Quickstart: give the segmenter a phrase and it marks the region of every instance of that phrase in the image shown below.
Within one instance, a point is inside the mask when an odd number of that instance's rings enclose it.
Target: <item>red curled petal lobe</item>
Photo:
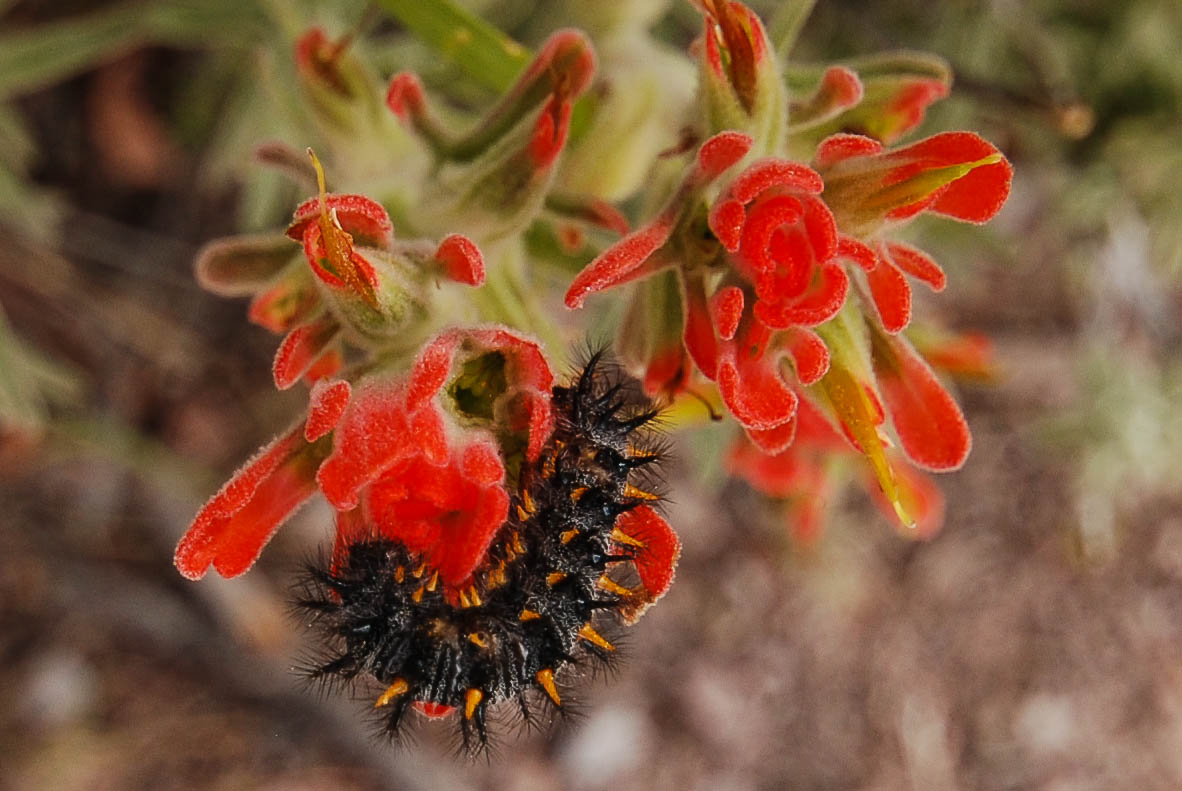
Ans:
[[[797,326],[811,327],[819,325],[834,317],[845,303],[849,288],[848,276],[840,265],[831,262],[820,268],[819,274],[807,292],[795,300],[779,302],[760,300],[755,305],[755,314],[767,327],[776,329]]]
[[[305,423],[304,432],[305,439],[310,443],[330,433],[339,422],[347,407],[352,391],[351,385],[347,381],[341,380],[330,381],[326,379],[321,379],[313,385],[310,393],[308,415]]]
[[[751,441],[762,453],[771,454],[778,454],[788,449],[794,442],[798,433],[798,422],[795,418],[787,422],[771,429],[761,429],[745,428],[746,434]]]
[[[815,153],[813,165],[822,170],[847,159],[880,153],[883,149],[882,144],[875,139],[859,135],[842,133],[833,135],[820,142]]]
[[[918,249],[900,243],[888,242],[884,245],[886,253],[895,266],[905,273],[926,283],[934,292],[941,292],[946,286],[946,276],[941,267],[929,256]]]
[[[794,361],[797,377],[803,385],[811,385],[820,380],[829,369],[830,360],[828,350],[821,338],[813,331],[797,327],[787,330],[785,337],[788,350]]]
[[[727,190],[729,196],[745,204],[750,202],[763,192],[774,187],[782,187],[811,194],[820,194],[824,186],[821,176],[809,166],[802,163],[782,159],[768,158],[754,162],[732,181]]]
[[[274,532],[316,490],[315,471],[321,457],[315,449],[303,440],[300,426],[268,444],[224,485],[201,510],[176,548],[174,563],[182,575],[193,580],[201,579],[211,565],[224,577],[241,575],[251,567]]]
[[[282,391],[294,385],[305,373],[309,371],[338,335],[341,329],[334,318],[328,316],[296,327],[285,337],[277,350],[272,367],[273,377],[276,387]]]
[[[728,286],[718,290],[710,299],[709,304],[713,321],[719,337],[726,341],[733,338],[737,330],[741,318],[744,305],[744,298],[742,290],[736,286]]]
[[[960,408],[929,367],[903,338],[882,333],[871,327],[872,359],[878,386],[903,449],[909,459],[919,467],[935,471],[955,470],[963,464],[971,448],[971,434]]]
[[[851,237],[842,235],[839,239],[836,256],[853,261],[867,272],[873,271],[878,265],[879,259],[878,254],[870,247]]]
[[[401,120],[405,122],[415,117],[423,115],[426,108],[425,93],[421,81],[416,74],[409,72],[401,72],[394,75],[391,79],[386,98],[386,103],[389,109]]]
[[[324,196],[325,208],[335,216],[342,229],[353,237],[354,242],[362,246],[387,249],[393,244],[393,225],[387,212],[381,204],[363,195],[334,193]],[[287,236],[297,241],[304,241],[307,226],[316,224],[321,215],[320,197],[313,197],[300,204],[293,214],[293,220],[286,231]]]
[[[412,411],[419,409],[424,403],[438,392],[450,374],[455,354],[462,337],[462,330],[451,330],[439,334],[426,345],[420,353],[413,366],[407,391],[407,408]]]
[[[715,179],[745,156],[752,146],[754,141],[752,137],[743,133],[732,131],[724,131],[713,136],[703,143],[697,154],[698,181],[709,181]]]
[[[786,384],[767,359],[736,361],[734,353],[723,356],[719,361],[717,382],[724,401],[740,423],[746,427],[756,429],[770,429],[790,421],[795,415],[798,400],[794,391]]]
[[[892,262],[881,256],[877,267],[866,275],[874,303],[884,328],[891,333],[897,333],[906,327],[910,320],[911,312],[911,290],[903,275]]]
[[[481,286],[485,280],[485,271],[483,258],[478,246],[464,235],[454,234],[445,238],[440,244],[435,254],[435,258],[442,266],[449,279],[471,286]]]

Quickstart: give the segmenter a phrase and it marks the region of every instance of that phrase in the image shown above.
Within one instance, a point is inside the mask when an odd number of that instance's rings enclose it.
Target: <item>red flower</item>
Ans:
[[[884,327],[893,334],[909,324],[911,313],[911,291],[904,274],[919,279],[935,291],[943,290],[946,277],[938,264],[921,251],[907,245],[879,238],[880,231],[907,221],[927,210],[968,222],[981,223],[993,218],[1007,199],[1013,169],[996,148],[973,133],[959,132],[936,135],[904,148],[885,151],[877,140],[845,133],[828,138],[819,145],[814,163],[825,180],[824,198],[832,209],[841,232],[870,240],[868,245],[849,240],[849,253],[864,267],[871,297]]]
[[[840,238],[832,215],[820,196],[823,185],[817,172],[802,164],[780,159],[760,159],[746,168],[724,188],[705,218],[716,242],[703,242],[693,229],[701,190],[742,157],[752,144],[749,137],[728,131],[705,141],[676,195],[652,222],[620,240],[588,265],[567,289],[567,306],[579,307],[589,294],[672,268],[679,277],[682,343],[703,376],[717,382],[725,404],[758,444],[773,452],[790,443],[797,400],[781,369],[781,360],[790,357],[800,384],[815,383],[828,369],[828,355],[823,342],[809,329],[832,319],[845,302],[850,281],[840,261],[858,252],[851,241]],[[684,388],[688,372],[683,355],[667,331],[671,306],[666,289],[661,300],[631,308],[629,326],[640,326],[645,311],[657,314],[648,324],[659,325],[663,341],[650,350],[644,382],[651,392]],[[653,299],[651,290],[638,294],[638,300]]]
[[[370,376],[354,388],[344,381],[316,383],[305,424],[272,442],[226,485],[201,511],[178,546],[175,561],[182,575],[198,580],[211,565],[224,576],[235,576],[248,570],[274,532],[293,511],[319,489],[338,511],[339,539],[362,528],[398,540],[425,557],[448,587],[463,582],[483,557],[486,548],[507,514],[509,498],[505,487],[504,449],[524,448],[526,456],[535,459],[553,426],[550,404],[551,370],[535,343],[507,330],[493,328],[445,331],[426,346],[408,377]]]

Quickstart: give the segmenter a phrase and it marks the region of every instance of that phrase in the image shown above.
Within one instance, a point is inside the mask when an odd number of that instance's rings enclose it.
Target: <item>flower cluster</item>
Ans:
[[[310,387],[305,418],[261,450],[202,509],[176,549],[176,567],[188,578],[245,573],[284,520],[318,492],[335,511],[335,539],[326,567],[310,569],[300,606],[312,613],[326,642],[325,659],[308,670],[317,678],[374,681],[384,726],[396,734],[406,711],[457,716],[466,744],[484,746],[488,708],[511,698],[531,717],[538,702],[562,710],[566,667],[609,659],[614,646],[600,631],[631,624],[669,588],[681,544],[663,517],[653,468],[666,453],[645,429],[659,412],[650,399],[674,402],[684,393],[721,401],[743,431],[729,457],[731,470],[790,509],[802,536],[815,535],[840,460],[865,457],[872,490],[888,511],[926,536],[938,526],[943,505],[938,489],[915,469],[948,470],[961,466],[972,444],[965,419],[935,371],[981,373],[987,353],[975,338],[951,339],[912,323],[912,283],[943,290],[945,273],[927,254],[896,238],[896,231],[926,212],[978,224],[995,215],[1008,195],[1011,169],[1001,152],[975,134],[956,131],[897,146],[949,86],[948,70],[933,58],[884,56],[818,70],[779,64],[758,15],[735,0],[695,0],[704,22],[689,63],[644,43],[651,19],[589,6],[583,12],[603,51],[582,31],[553,34],[496,101],[461,125],[413,72],[396,73],[383,89],[344,38],[311,29],[294,46],[299,89],[330,170],[282,145],[269,146],[265,158],[295,174],[310,192],[284,231],[215,241],[198,256],[197,277],[212,292],[250,298],[249,319],[282,337],[271,368],[277,388]],[[572,343],[552,311],[551,283],[565,291],[565,307],[579,309],[599,292],[631,288],[614,349],[638,383],[594,353],[573,380],[557,383],[548,357]],[[613,201],[656,208],[635,231]],[[489,32],[468,30],[448,41],[460,49]],[[697,96],[678,84],[697,67]],[[497,52],[521,54],[523,47],[504,41]]]
[[[703,74],[701,96],[706,135],[676,188],[656,217],[600,254],[579,273],[566,293],[566,306],[579,309],[592,294],[650,277],[657,285],[635,291],[621,348],[624,356],[642,368],[649,392],[675,395],[689,387],[691,368],[712,383],[755,447],[772,456],[788,450],[798,434],[803,402],[809,402],[869,460],[884,494],[908,524],[894,465],[885,456],[888,425],[909,461],[928,470],[955,470],[965,461],[971,444],[968,428],[956,403],[904,335],[911,319],[911,278],[936,292],[945,288],[945,272],[927,254],[892,237],[895,231],[926,211],[977,224],[994,217],[1008,195],[1012,168],[994,146],[970,132],[942,133],[903,147],[885,147],[920,121],[926,104],[946,92],[940,82],[903,82],[882,112],[889,115],[877,129],[884,139],[841,132],[820,139],[808,163],[785,156],[797,128],[806,131],[854,112],[868,96],[854,72],[840,66],[824,71],[812,97],[792,106],[780,95],[783,82],[759,18],[739,2],[703,2],[704,30],[697,47]],[[794,107],[807,121],[782,133],[776,119],[793,118]],[[647,326],[657,330],[646,338],[633,328]]]

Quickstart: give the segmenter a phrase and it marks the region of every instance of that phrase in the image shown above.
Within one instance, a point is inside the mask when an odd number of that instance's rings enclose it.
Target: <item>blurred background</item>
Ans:
[[[999,376],[958,390],[976,440],[965,469],[939,478],[948,499],[944,529],[928,543],[901,540],[859,491],[838,499],[821,541],[806,550],[794,545],[779,513],[745,486],[700,469],[689,452],[673,465],[669,516],[685,543],[677,581],[667,598],[632,631],[628,659],[613,682],[588,681],[581,718],[545,734],[506,735],[490,760],[471,763],[449,754],[449,725],[425,725],[410,750],[376,740],[359,714],[365,703],[308,694],[291,672],[304,638],[284,602],[293,569],[330,534],[330,509],[316,502],[280,533],[251,575],[187,583],[171,567],[172,548],[199,506],[239,463],[304,409],[302,394],[276,392],[269,373],[275,338],[244,321],[243,304],[199,291],[190,269],[196,248],[217,235],[283,224],[298,196],[285,180],[251,161],[256,143],[280,137],[302,148],[289,51],[294,36],[317,20],[341,30],[367,14],[363,2],[294,0],[84,1],[0,0],[0,699],[0,789],[916,789],[1166,789],[1182,787],[1182,188],[1182,6],[1174,0],[946,0],[820,0],[792,56],[800,61],[829,60],[886,49],[924,49],[948,58],[957,74],[951,97],[932,108],[920,133],[972,128],[1001,147],[1016,165],[1013,193],[1003,213],[985,229],[932,221],[920,228],[922,244],[950,273],[947,291],[921,308],[955,329],[985,331],[995,342]],[[578,19],[579,2],[469,2],[470,7],[531,45],[552,28]],[[378,13],[368,40],[381,75],[431,58]],[[700,24],[691,6],[651,1],[658,38],[684,49]],[[751,3],[774,18],[776,3]]]

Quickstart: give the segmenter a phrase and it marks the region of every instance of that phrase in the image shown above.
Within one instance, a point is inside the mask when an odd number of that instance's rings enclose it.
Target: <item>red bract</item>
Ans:
[[[178,546],[175,562],[185,577],[200,578],[211,565],[225,577],[245,572],[283,521],[318,488],[340,513],[337,526],[342,535],[366,531],[399,540],[426,558],[447,586],[463,582],[479,562],[509,508],[500,440],[536,459],[553,426],[549,395],[553,376],[536,343],[501,327],[446,331],[427,344],[408,378],[374,374],[353,387],[343,381],[319,381],[313,388],[306,422],[266,447],[203,508]]]
[[[849,239],[845,245],[866,271],[866,283],[882,324],[887,331],[895,334],[907,326],[911,317],[911,291],[905,274],[925,282],[934,292],[944,289],[945,277],[941,267],[923,252],[909,246],[877,237],[882,229],[907,221],[926,209],[968,222],[983,223],[995,215],[1008,196],[1012,169],[997,149],[973,133],[958,132],[938,135],[900,149],[885,151],[878,141],[866,137],[845,134],[829,137],[819,145],[814,163],[825,178],[824,198],[832,206],[837,223],[844,233],[872,239],[868,245]]]

